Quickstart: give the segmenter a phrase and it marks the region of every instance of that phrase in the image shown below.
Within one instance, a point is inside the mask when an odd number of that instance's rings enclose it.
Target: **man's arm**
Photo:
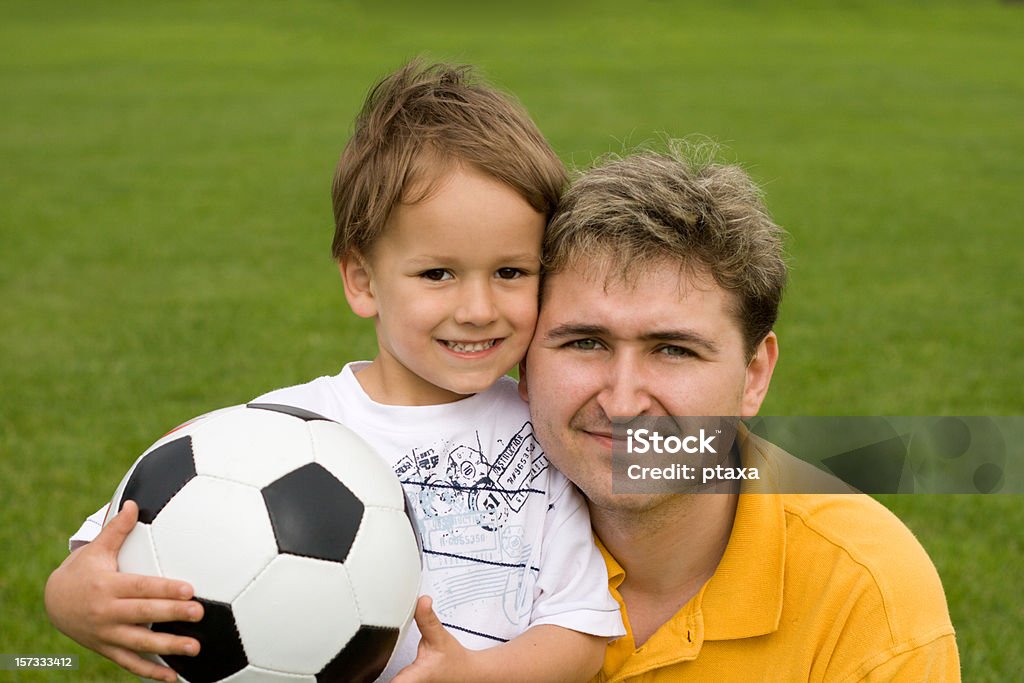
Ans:
[[[128,500],[122,509],[92,542],[73,551],[49,577],[45,590],[45,606],[52,623],[67,636],[106,657],[134,674],[147,678],[171,681],[177,680],[174,671],[142,657],[139,653],[196,655],[200,644],[195,639],[154,632],[147,627],[149,623],[172,621],[199,621],[202,617],[202,605],[192,600],[192,587],[185,582],[163,578],[119,573],[117,567],[117,556],[123,542],[136,524],[139,510],[134,502]]]
[[[461,645],[442,625],[432,608],[430,598],[420,597],[414,617],[422,635],[416,660],[398,674],[392,683],[582,683],[591,679],[601,668],[607,639],[552,625],[535,626],[508,642],[485,650],[470,650]]]

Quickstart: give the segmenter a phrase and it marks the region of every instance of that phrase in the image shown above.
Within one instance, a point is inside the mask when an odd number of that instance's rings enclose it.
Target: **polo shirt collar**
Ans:
[[[712,577],[695,599],[700,601],[699,609],[703,614],[705,640],[725,640],[760,636],[777,631],[782,612],[786,546],[785,519],[782,497],[777,493],[746,492],[763,489],[776,479],[775,459],[767,457],[766,442],[741,432],[740,439],[742,467],[758,467],[762,478],[741,489],[732,530],[725,552]]]
[[[738,500],[736,514],[725,552],[714,574],[693,599],[655,633],[640,650],[645,656],[638,660],[632,659],[624,647],[633,635],[611,644],[606,665],[614,660],[615,680],[680,661],[695,659],[704,641],[738,639],[765,635],[777,631],[781,618],[786,545],[785,522],[782,498],[776,493],[755,493],[747,491],[768,490],[778,475],[775,458],[769,457],[771,445],[741,429],[738,439],[743,467],[759,467],[762,480],[748,487],[745,482]],[[625,571],[598,540],[598,545],[606,562],[610,589],[617,600],[622,604],[618,589],[625,578]]]

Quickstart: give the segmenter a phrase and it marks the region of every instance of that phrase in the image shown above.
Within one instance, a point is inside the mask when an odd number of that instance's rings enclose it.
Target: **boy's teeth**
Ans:
[[[450,341],[446,341],[446,345],[453,351],[464,353],[469,352],[478,352],[486,350],[494,346],[495,340],[486,340],[488,341],[470,343]]]

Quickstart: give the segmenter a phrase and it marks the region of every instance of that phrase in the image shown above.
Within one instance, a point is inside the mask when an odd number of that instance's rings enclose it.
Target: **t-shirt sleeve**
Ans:
[[[959,657],[954,635],[948,634],[920,643],[907,643],[884,656],[884,660],[877,664],[872,662],[868,670],[859,672],[853,677],[849,679],[850,683],[876,683],[928,681],[930,683],[955,683],[961,680]]]
[[[535,597],[530,626],[554,625],[593,635],[614,639],[626,635],[618,605],[609,592],[606,566],[594,542],[587,505],[579,492],[560,472],[551,468],[549,508],[545,519],[538,578],[535,587]]]
[[[69,551],[73,551],[82,546],[93,541],[102,529],[104,520],[110,503],[108,503],[88,517],[82,524],[78,530],[69,538]]]

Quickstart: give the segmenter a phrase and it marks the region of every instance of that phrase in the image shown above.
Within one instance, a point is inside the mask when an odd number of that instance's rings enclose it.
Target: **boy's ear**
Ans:
[[[339,260],[338,265],[343,282],[345,296],[352,311],[357,315],[364,318],[374,318],[378,312],[374,291],[372,273],[365,257],[357,251],[350,251]]]

